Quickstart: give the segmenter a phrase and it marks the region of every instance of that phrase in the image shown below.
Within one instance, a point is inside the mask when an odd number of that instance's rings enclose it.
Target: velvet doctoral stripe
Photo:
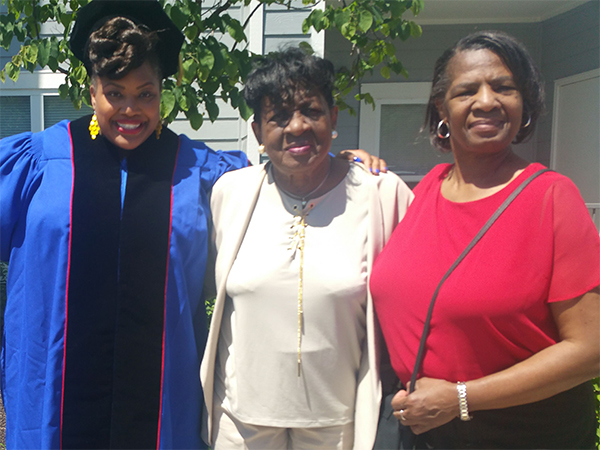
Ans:
[[[156,448],[159,437],[164,329],[165,292],[171,219],[171,187],[179,140],[170,130],[164,130],[159,141],[153,135],[138,148],[127,153],[128,176],[124,204],[121,213],[121,162],[117,148],[101,137],[92,142],[87,131],[89,117],[70,123],[74,174],[71,219],[71,241],[68,285],[61,441],[64,448]]]
[[[67,301],[66,308],[66,337],[63,382],[62,434],[61,444],[63,448],[108,448],[110,441],[110,420],[112,404],[113,360],[115,337],[115,318],[117,314],[117,287],[120,217],[120,167],[118,154],[107,147],[103,139],[92,141],[86,133],[85,122],[78,120],[70,124],[74,175],[71,208],[71,230]]]

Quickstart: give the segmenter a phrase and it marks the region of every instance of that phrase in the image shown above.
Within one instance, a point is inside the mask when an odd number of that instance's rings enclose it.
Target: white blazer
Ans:
[[[200,376],[204,392],[205,410],[202,433],[205,441],[211,444],[213,391],[216,353],[226,294],[225,288],[228,276],[241,244],[257,201],[261,187],[267,173],[265,164],[225,173],[214,186],[211,198],[211,209],[213,217],[213,243],[216,256],[214,277],[217,293],[208,339],[200,371]],[[381,385],[379,377],[379,348],[380,337],[371,297],[369,292],[366,313],[366,344],[363,349],[358,376],[354,422],[355,426],[354,449],[365,450],[372,448],[376,434],[381,396]],[[390,173],[374,176],[364,170],[363,188],[370,189],[369,215],[370,220],[367,244],[367,259],[369,275],[374,261],[390,237],[393,230],[402,218],[414,196],[411,191],[397,175]],[[212,275],[207,273],[207,279]]]

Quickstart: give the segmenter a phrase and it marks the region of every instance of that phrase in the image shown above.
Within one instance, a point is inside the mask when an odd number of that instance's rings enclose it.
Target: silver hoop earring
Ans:
[[[521,128],[526,128],[530,126],[531,124],[531,115],[528,114],[527,116],[527,120],[526,120],[525,124],[522,125]]]
[[[257,149],[259,154],[261,155],[264,154],[265,150],[265,148],[264,144],[260,144]]]
[[[332,139],[336,139],[338,136],[338,132],[336,130],[332,130],[331,135]]]
[[[437,137],[441,139],[446,139],[450,137],[450,130],[448,125],[444,120],[440,120],[437,127]],[[444,125],[446,126],[446,133],[444,134],[443,135],[441,130]]]

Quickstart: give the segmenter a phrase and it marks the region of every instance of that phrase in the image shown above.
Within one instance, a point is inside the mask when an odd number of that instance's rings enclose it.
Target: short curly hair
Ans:
[[[265,56],[258,57],[254,62],[254,67],[247,78],[243,92],[246,103],[254,110],[255,120],[260,117],[263,98],[268,98],[277,106],[293,101],[295,93],[300,90],[311,92],[318,92],[323,96],[329,107],[333,107],[334,103],[333,93],[335,77],[333,64],[327,60],[307,53],[297,47],[290,47],[278,52],[272,52]]]
[[[431,92],[426,111],[426,115],[423,130],[428,130],[431,144],[444,152],[450,151],[450,140],[440,138],[437,132],[438,124],[441,119],[436,104],[443,100],[452,81],[448,73],[448,66],[453,57],[461,52],[485,49],[491,51],[499,57],[512,73],[517,87],[523,98],[523,116],[522,123],[526,123],[530,118],[530,124],[526,127],[521,127],[515,138],[514,143],[519,143],[524,141],[532,135],[537,120],[544,111],[544,87],[542,77],[533,59],[523,44],[513,37],[505,33],[497,31],[483,31],[470,34],[458,41],[454,47],[445,51],[435,63]]]
[[[106,76],[110,79],[120,79],[124,77],[132,70],[136,69],[148,61],[156,72],[159,78],[162,79],[162,72],[157,47],[159,39],[156,32],[151,30],[143,24],[138,25],[126,17],[113,17],[89,36],[86,51],[92,78],[98,76],[102,77]]]

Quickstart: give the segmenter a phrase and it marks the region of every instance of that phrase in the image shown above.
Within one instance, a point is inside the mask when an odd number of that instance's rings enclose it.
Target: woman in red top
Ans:
[[[401,389],[391,402],[397,417],[432,448],[593,448],[596,427],[590,379],[598,375],[600,359],[600,239],[577,189],[567,177],[548,171],[532,182],[514,201],[446,281],[436,301],[422,367],[413,394]],[[406,387],[409,383],[429,303],[440,279],[494,211],[525,178],[543,167],[539,164],[526,162],[511,147],[531,135],[543,106],[543,89],[538,71],[523,45],[503,33],[481,32],[467,36],[437,61],[426,118],[433,144],[443,151],[452,151],[455,163],[435,167],[415,188],[415,200],[375,264],[371,278],[373,298],[395,372]]]

